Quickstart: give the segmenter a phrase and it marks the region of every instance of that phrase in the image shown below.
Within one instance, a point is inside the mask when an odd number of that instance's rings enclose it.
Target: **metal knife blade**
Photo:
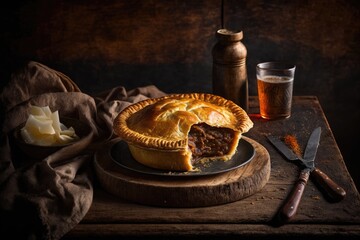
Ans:
[[[317,150],[319,145],[321,133],[321,127],[316,127],[318,128],[314,129],[310,136],[307,144],[305,150],[304,154],[303,159],[306,163],[307,166],[310,167],[314,168],[315,166],[314,159],[315,161]]]
[[[268,139],[282,155],[289,160],[300,160],[300,159],[293,151],[289,149],[285,143],[276,137],[272,136],[267,136]]]

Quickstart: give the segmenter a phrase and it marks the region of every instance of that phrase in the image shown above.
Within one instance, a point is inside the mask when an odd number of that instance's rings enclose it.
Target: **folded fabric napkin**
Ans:
[[[114,119],[120,111],[131,104],[145,99],[164,96],[165,94],[154,86],[148,86],[127,91],[121,86],[100,93],[95,96],[90,96],[82,92],[76,84],[68,77],[37,62],[31,62],[12,75],[11,79],[0,95],[0,101],[4,112],[0,145],[0,230],[1,236],[12,236],[12,239],[59,239],[80,222],[91,206],[93,194],[92,162],[94,152],[113,136],[112,124]],[[17,154],[18,150],[9,137],[12,130],[27,119],[31,105],[40,106],[48,106],[54,111],[59,109],[59,115],[76,118],[88,125],[91,129],[91,133],[79,141],[52,154],[41,160],[32,162],[23,155]]]

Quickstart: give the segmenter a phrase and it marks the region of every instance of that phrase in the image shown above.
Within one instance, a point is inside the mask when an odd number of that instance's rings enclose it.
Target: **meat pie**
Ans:
[[[230,159],[234,154],[242,134],[248,131],[253,127],[253,123],[244,110],[234,103],[216,95],[208,94],[192,93],[194,94],[175,94],[160,98],[149,99],[139,102],[128,107],[118,114],[114,121],[114,132],[125,141],[127,142],[131,153],[135,160],[149,167],[165,170],[174,171],[189,171],[193,170],[193,165],[198,161],[204,161],[216,159],[225,161]]]

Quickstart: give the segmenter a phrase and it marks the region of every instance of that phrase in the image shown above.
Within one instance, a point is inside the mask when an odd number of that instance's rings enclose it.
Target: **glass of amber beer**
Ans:
[[[267,119],[271,119],[286,118],[290,117],[291,113],[292,98],[293,90],[293,86],[295,71],[296,66],[294,65],[282,62],[266,62],[262,63],[259,63],[256,68],[257,79],[258,93],[260,109],[260,114],[262,118]]]

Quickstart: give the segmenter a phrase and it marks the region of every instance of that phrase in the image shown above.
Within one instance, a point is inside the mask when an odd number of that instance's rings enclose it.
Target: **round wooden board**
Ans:
[[[237,201],[253,194],[257,192],[263,188],[269,179],[271,166],[269,153],[261,144],[244,136],[242,138],[252,144],[255,150],[255,154],[252,160],[244,166],[227,172],[206,176],[177,177],[167,176],[158,176],[139,173],[126,169],[115,163],[112,159],[110,153],[111,148],[119,139],[112,140],[96,153],[94,163],[97,176],[102,187],[107,191],[126,200],[146,205],[166,207],[200,207],[218,205]]]

